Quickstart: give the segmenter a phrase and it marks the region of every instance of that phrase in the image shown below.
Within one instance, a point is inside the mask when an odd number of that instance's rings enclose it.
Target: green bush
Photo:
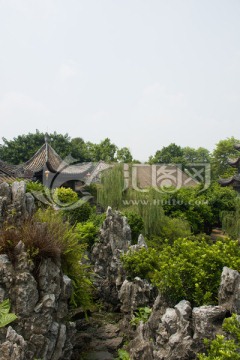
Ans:
[[[228,337],[221,335],[216,335],[215,339],[211,341],[206,338],[204,342],[208,349],[208,354],[198,354],[198,360],[240,360],[240,323],[238,318],[236,314],[233,314],[231,318],[227,318],[224,320],[222,328],[226,332]]]
[[[123,215],[127,217],[128,223],[131,229],[132,241],[133,244],[136,244],[139,236],[142,232],[143,234],[144,227],[144,223],[142,218],[138,213],[131,211],[125,211],[124,210]]]
[[[144,279],[151,280],[152,277],[155,270],[158,266],[158,255],[155,249],[150,249],[143,248],[138,251],[131,251],[126,254],[122,256],[123,265],[125,269],[127,272],[127,274],[130,279],[134,279],[136,277],[140,277]]]
[[[147,307],[140,307],[134,314],[130,322],[131,326],[132,325],[138,326],[142,320],[143,324],[144,323],[148,320],[151,314],[152,310],[151,308]]]
[[[53,235],[55,235],[61,249],[61,253],[60,253],[63,272],[72,280],[73,286],[73,291],[71,299],[71,305],[75,307],[81,306],[85,309],[89,308],[92,303],[92,286],[91,273],[89,265],[84,264],[83,260],[85,256],[86,245],[80,244],[78,236],[74,229],[70,226],[68,222],[63,222],[61,213],[49,209],[46,211],[39,210],[36,215],[37,220],[47,224],[47,227]]]
[[[77,193],[70,188],[69,188],[59,187],[61,188],[56,188],[53,194],[53,198],[56,204],[61,207],[61,206],[68,205],[72,204],[78,201],[78,197]]]
[[[189,300],[195,306],[206,304],[215,304],[217,301],[217,294],[220,282],[221,273],[224,266],[240,271],[240,248],[238,242],[228,239],[222,239],[213,243],[204,237],[202,238],[190,236],[190,238],[178,239],[171,244],[168,242],[162,243],[158,252],[154,249],[142,249],[137,252],[131,252],[123,256],[123,263],[127,273],[131,278],[137,276],[148,279],[159,288],[160,292],[164,294],[169,303],[173,305],[183,299]]]
[[[93,222],[89,221],[85,223],[78,223],[75,228],[75,232],[76,232],[80,243],[87,245],[88,250],[90,250],[92,246],[93,246],[98,234],[99,229]]]
[[[72,306],[81,306],[86,309],[91,305],[91,293],[92,289],[91,274],[89,266],[85,265],[83,261],[86,250],[86,245],[79,243],[79,238],[72,226],[67,222],[63,220],[61,212],[50,209],[44,210],[39,209],[34,218],[27,221],[20,226],[6,226],[0,230],[0,253],[8,255],[10,259],[14,262],[14,258],[15,254],[14,249],[20,240],[25,244],[26,250],[30,258],[35,264],[35,272],[42,258],[51,258],[54,260],[61,260],[63,272],[71,278],[73,285],[73,290],[71,301]]]
[[[167,298],[173,304],[183,299],[191,301],[193,305],[214,304],[217,302],[217,295],[220,282],[221,273],[224,266],[227,266],[233,269],[240,270],[240,248],[238,242],[228,239],[224,240],[220,240],[215,243],[209,242],[204,238],[200,240],[180,239],[174,241],[173,245],[164,246],[159,255],[159,267],[152,277],[153,282]]]
[[[87,202],[81,202],[81,199],[79,202],[79,206],[73,209],[65,210],[63,210],[64,215],[65,215],[69,222],[73,225],[77,223],[82,222],[88,221],[88,220],[92,213],[92,209],[91,205]]]
[[[95,213],[97,212],[92,212],[92,213],[89,218],[89,221],[93,222],[93,224],[99,228],[101,227],[106,218],[106,213],[98,214]]]
[[[236,192],[229,188],[224,188],[215,182],[206,190],[201,192],[202,186],[186,188],[182,188],[172,193],[165,194],[163,197],[163,208],[166,215],[175,218],[179,218],[187,220],[191,226],[191,230],[196,234],[204,232],[210,234],[213,227],[221,227],[221,215],[223,211],[233,211],[235,208],[235,204]]]
[[[29,192],[43,192],[43,193],[45,192],[45,188],[43,184],[38,181],[28,181],[26,184],[26,191]]]

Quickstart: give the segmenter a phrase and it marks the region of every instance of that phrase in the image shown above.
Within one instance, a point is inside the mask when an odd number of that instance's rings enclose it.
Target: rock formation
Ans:
[[[131,238],[126,220],[120,216],[120,214],[108,209],[107,218],[101,231],[100,241],[95,246],[92,259],[95,265],[95,271],[98,276],[97,285],[100,297],[104,299],[105,303],[111,303],[122,312],[121,328],[126,332],[131,340],[127,348],[132,360],[187,360],[196,359],[196,354],[205,350],[203,342],[204,338],[213,339],[217,333],[221,333],[223,320],[233,312],[240,313],[240,274],[236,271],[227,268],[223,269],[219,294],[219,306],[204,306],[192,308],[190,302],[183,300],[171,309],[162,296],[145,280],[137,278],[131,281],[127,279],[121,263],[121,254],[131,251],[137,251],[142,247],[146,245],[141,235],[137,245],[131,246]],[[152,314],[146,323],[141,322],[135,331],[130,325],[130,321],[137,308],[145,306],[152,307]]]
[[[103,312],[99,311],[98,316],[103,315],[101,320],[92,314],[89,320],[79,318],[74,324],[66,321],[68,313],[68,301],[71,295],[71,280],[62,273],[60,263],[49,258],[43,259],[36,269],[28,256],[23,243],[19,242],[15,249],[15,260],[13,264],[5,254],[0,255],[0,302],[4,299],[9,298],[12,306],[11,311],[17,313],[18,319],[9,326],[0,330],[0,360],[31,360],[35,358],[44,360],[77,359],[82,352],[89,352],[84,355],[86,359],[113,360],[118,348],[123,346],[123,331],[130,341],[127,348],[132,360],[187,360],[196,359],[198,352],[204,351],[203,338],[212,339],[216,333],[220,333],[223,320],[233,312],[240,314],[240,276],[238,272],[224,267],[219,292],[219,306],[203,306],[194,308],[184,299],[173,307],[169,307],[162,295],[150,284],[145,280],[137,277],[132,280],[128,279],[121,262],[121,255],[129,251],[137,251],[147,245],[141,235],[138,244],[131,246],[131,231],[126,219],[109,208],[98,238],[91,255],[91,260],[95,274],[95,297],[101,301],[105,308]],[[34,201],[31,194],[26,194],[26,184],[22,182],[11,185],[0,184],[0,226],[4,221],[17,224],[31,216],[34,210]],[[151,307],[152,311],[148,320],[135,328],[129,323],[136,309],[144,306]],[[108,319],[109,311],[115,311],[114,320]]]
[[[0,360],[19,360],[42,359],[47,360],[70,359],[72,351],[71,337],[75,330],[74,324],[66,322],[66,317],[68,314],[68,304],[72,289],[71,280],[66,276],[62,272],[60,263],[49,258],[42,259],[36,268],[26,252],[23,242],[19,242],[14,251],[14,263],[4,254],[0,255],[0,302],[8,298],[11,304],[11,312],[14,312],[19,318],[9,326],[0,330]],[[0,215],[1,222],[7,221],[9,223],[17,224],[31,216],[34,210],[34,200],[31,194],[26,194],[26,186],[24,182],[16,182],[11,186],[5,183],[0,185]]]

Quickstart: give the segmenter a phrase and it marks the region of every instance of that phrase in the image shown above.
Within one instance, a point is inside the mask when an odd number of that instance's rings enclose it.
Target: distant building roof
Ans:
[[[0,160],[0,183],[5,182],[14,181],[15,179],[14,173],[17,167],[13,165],[6,164],[6,163]]]
[[[222,186],[228,186],[232,185],[234,189],[239,191],[240,187],[240,173],[238,173],[229,178],[225,179],[222,178],[218,180],[219,184]],[[234,159],[229,159],[228,162],[229,165],[238,169],[239,171],[240,167],[240,157],[238,157]],[[240,150],[240,144],[235,144],[234,147],[235,149]]]
[[[34,173],[43,170],[46,165],[46,163],[50,171],[56,172],[59,167],[63,161],[61,158],[48,142],[46,142],[27,162],[22,165],[22,168],[26,171],[30,171]]]
[[[48,170],[49,172],[49,179],[54,177],[57,173],[59,183],[60,182],[71,180],[78,180],[89,183],[98,179],[99,179],[99,173],[104,170],[112,166],[102,161],[97,163],[91,162],[76,163],[75,159],[71,158],[71,156],[63,160],[52,147],[48,142],[46,137],[46,142],[28,161],[23,164],[16,166],[10,166],[12,170],[11,174],[21,178],[31,179],[34,178],[35,174]],[[6,163],[6,167],[8,166]]]

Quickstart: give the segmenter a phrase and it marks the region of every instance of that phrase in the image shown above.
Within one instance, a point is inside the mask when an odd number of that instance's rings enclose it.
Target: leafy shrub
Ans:
[[[48,211],[38,211],[37,215],[37,219],[46,224],[50,229],[58,227],[61,231],[61,234],[57,233],[60,244],[60,249],[62,246],[61,257],[62,267],[63,271],[72,281],[74,290],[72,294],[71,301],[72,306],[76,307],[81,306],[86,309],[91,306],[92,296],[91,298],[92,289],[92,285],[90,267],[82,262],[85,256],[86,246],[83,244],[79,244],[78,236],[73,228],[67,222],[63,222],[61,213],[49,209]]]
[[[186,299],[190,301],[195,305],[212,304],[216,303],[221,273],[224,266],[227,266],[233,269],[240,270],[240,248],[238,242],[228,239],[222,239],[213,243],[204,237],[200,239],[192,236],[190,238],[178,239],[174,241],[172,245],[168,242],[163,243],[158,254],[155,249],[142,249],[137,252],[131,252],[123,256],[123,264],[129,276],[132,277],[139,276],[150,280],[153,284],[157,286],[161,292],[171,304],[175,304],[181,300]]]
[[[37,264],[40,262],[43,257],[49,257],[55,260],[61,260],[63,272],[71,278],[74,290],[72,295],[71,302],[72,306],[82,306],[86,309],[91,303],[91,294],[92,284],[90,277],[89,267],[82,262],[85,255],[86,245],[79,243],[78,236],[68,222],[64,222],[61,213],[50,209],[44,211],[39,209],[34,218],[17,227],[7,225],[0,231],[0,253],[6,253],[14,262],[14,249],[20,240],[24,243],[30,258]]]
[[[94,212],[93,211],[89,218],[89,221],[93,222],[93,224],[99,228],[101,227],[106,218],[106,213],[101,214],[97,214]]]
[[[45,188],[43,184],[38,181],[28,181],[26,184],[26,191],[29,192],[35,191],[40,192],[44,192],[45,190]]]
[[[147,307],[140,307],[134,314],[130,322],[131,326],[132,325],[138,326],[141,321],[144,323],[148,320],[151,314],[152,310],[151,308]]]
[[[117,356],[116,360],[131,360],[130,357],[129,353],[125,350],[123,349],[118,349],[118,358]]]
[[[164,211],[167,216],[185,219],[190,223],[192,231],[196,234],[204,232],[210,234],[213,227],[221,227],[221,215],[222,211],[233,211],[235,208],[235,203],[236,193],[230,188],[224,188],[215,182],[209,188],[203,192],[201,192],[202,186],[182,188],[172,193],[165,194],[163,197],[163,207]]]
[[[163,239],[168,239],[170,243],[179,238],[182,238],[187,237],[191,235],[191,231],[189,223],[185,220],[180,218],[172,218],[165,216],[162,220],[160,237]]]
[[[127,217],[128,223],[131,229],[132,241],[132,242],[136,244],[139,236],[143,231],[144,229],[144,223],[142,218],[138,213],[131,211],[125,211],[124,210],[123,215]]]
[[[78,201],[78,197],[77,193],[70,188],[59,187],[61,188],[56,188],[53,195],[53,198],[56,204],[60,206],[64,205],[68,204],[66,205],[72,204]]]
[[[205,345],[208,347],[208,354],[198,354],[198,360],[240,360],[240,323],[238,318],[236,314],[233,314],[231,318],[227,318],[224,320],[222,328],[228,334],[228,338],[222,335],[216,335],[215,339],[211,341],[207,339],[204,340]]]
[[[0,304],[0,328],[4,327],[18,318],[17,317],[14,313],[9,313],[10,309],[10,303],[8,298],[1,303]]]
[[[75,232],[76,232],[80,243],[88,245],[87,246],[88,250],[90,250],[94,243],[98,234],[99,228],[92,222],[89,221],[85,223],[78,223],[75,228]]]
[[[132,279],[133,279],[138,276],[144,279],[150,280],[151,279],[156,268],[158,268],[158,255],[155,249],[149,249],[143,248],[138,251],[131,251],[126,254],[122,256],[123,265],[126,271],[127,271],[127,275]]]
[[[92,209],[91,205],[87,202],[82,202],[82,204],[80,200],[79,205],[79,206],[73,209],[65,210],[63,210],[64,214],[72,225],[77,224],[75,223],[87,221],[92,213]]]
[[[227,266],[233,269],[240,270],[240,248],[238,242],[228,239],[224,240],[220,240],[215,243],[209,242],[204,238],[200,240],[180,239],[174,241],[173,245],[165,245],[159,255],[159,264],[158,271],[155,272],[152,278],[153,283],[158,286],[161,292],[164,293],[170,302],[175,303],[183,299],[187,299],[197,306],[204,304],[216,304],[218,288],[220,283],[220,278],[223,267]]]

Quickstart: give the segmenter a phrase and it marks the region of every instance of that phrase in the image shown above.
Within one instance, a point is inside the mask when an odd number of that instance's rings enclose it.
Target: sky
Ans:
[[[4,137],[9,140],[17,136],[38,130],[50,133],[54,131],[96,143],[108,137],[119,147],[129,147],[135,159],[145,161],[158,150],[174,142],[180,146],[205,147],[212,150],[218,141],[233,136],[240,139],[240,0],[234,0],[0,0],[0,138]]]

